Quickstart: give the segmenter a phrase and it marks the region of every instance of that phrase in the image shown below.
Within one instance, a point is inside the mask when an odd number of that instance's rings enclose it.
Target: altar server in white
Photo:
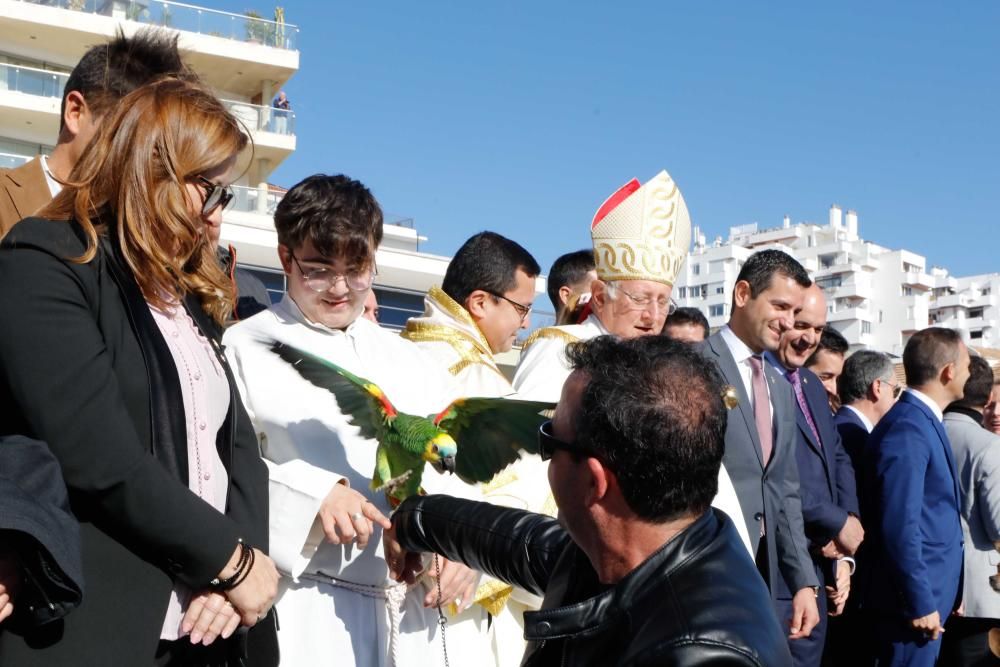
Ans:
[[[422,317],[410,318],[402,335],[415,343],[453,376],[465,396],[504,397],[517,398],[509,381],[500,369],[494,355],[510,351],[519,331],[530,327],[530,313],[536,293],[536,277],[541,272],[537,261],[521,245],[494,232],[484,231],[473,236],[464,243],[449,263],[441,287],[433,287],[425,298],[425,311]],[[491,648],[492,658],[499,667],[517,667],[525,651],[523,613],[540,609],[541,597],[485,576],[476,590],[475,602],[493,615]],[[522,458],[489,482],[480,486],[480,499],[499,505],[555,515],[556,508],[547,479],[547,464],[536,455],[522,454]],[[466,631],[476,626],[459,622],[450,636],[451,642],[472,648],[476,636],[465,640]],[[486,654],[480,660],[485,667]],[[463,616],[476,610],[463,611]]]
[[[275,339],[326,359],[377,384],[401,411],[422,416],[438,412],[458,396],[449,375],[428,360],[416,346],[360,316],[376,272],[375,253],[382,236],[382,212],[369,191],[360,183],[343,176],[316,175],[290,189],[275,212],[279,256],[288,281],[288,292],[280,303],[228,329],[223,342],[270,471],[270,553],[283,574],[277,607],[280,619],[279,639],[283,666],[357,665],[363,667],[445,665],[445,645],[438,623],[439,592],[443,608],[456,601],[459,607],[471,604],[478,575],[463,566],[438,559],[429,569],[441,569],[440,584],[406,586],[390,579],[380,536],[390,510],[384,492],[368,488],[375,464],[376,442],[360,437],[358,427],[348,423],[331,392],[313,385],[269,349]],[[428,467],[423,482],[428,491],[459,493],[464,485],[455,478],[442,477]],[[468,657],[449,652],[451,664],[465,664]],[[479,618],[486,633],[486,612]]]
[[[549,327],[538,330],[526,341],[512,384],[519,397],[528,400],[557,401],[570,371],[564,353],[567,343],[609,334],[625,338],[659,334],[672,305],[672,287],[686,259],[691,237],[691,221],[684,199],[676,184],[666,171],[662,171],[644,185],[633,179],[609,197],[597,210],[591,228],[597,276],[591,287],[590,313],[581,324]],[[723,466],[719,475],[719,491],[712,505],[730,515],[749,552],[750,543],[735,490]]]

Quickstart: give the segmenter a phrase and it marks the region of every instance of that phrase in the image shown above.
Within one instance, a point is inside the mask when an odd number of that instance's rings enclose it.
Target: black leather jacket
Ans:
[[[410,497],[392,517],[403,548],[415,551],[435,552],[545,597],[541,611],[525,613],[525,637],[529,642],[522,665],[617,665],[640,666],[665,665],[748,665],[774,667],[792,665],[786,638],[779,626],[766,588],[730,521],[721,512],[709,511],[612,587],[601,584],[589,561],[557,521],[547,516],[444,496]]]

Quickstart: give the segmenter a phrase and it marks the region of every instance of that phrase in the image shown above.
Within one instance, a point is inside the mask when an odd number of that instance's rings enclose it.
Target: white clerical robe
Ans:
[[[277,605],[280,621],[279,641],[283,666],[359,665],[363,667],[444,665],[444,652],[436,609],[424,609],[425,583],[408,589],[389,579],[378,525],[363,551],[352,545],[334,545],[327,542],[316,512],[334,484],[344,480],[388,516],[391,511],[383,491],[371,491],[369,485],[375,465],[376,441],[360,437],[358,427],[350,424],[331,393],[304,380],[294,368],[269,350],[271,341],[278,340],[324,358],[380,386],[399,411],[420,415],[436,414],[458,396],[451,379],[409,342],[361,317],[341,332],[308,321],[288,295],[278,304],[228,329],[223,342],[269,469],[270,497],[270,553],[282,574]],[[465,495],[457,478],[442,476],[427,466],[422,481],[427,491]],[[485,631],[486,613],[481,619]]]
[[[425,298],[425,313],[420,317],[410,319],[402,335],[415,343],[442,367],[448,370],[456,381],[462,394],[468,397],[501,397],[522,398],[513,393],[513,387],[497,366],[490,347],[478,326],[465,309],[437,287],[433,287]],[[498,667],[517,667],[525,651],[523,612],[539,610],[542,598],[484,575],[476,594],[477,603],[493,613],[492,651]],[[555,515],[556,508],[547,479],[547,464],[535,455],[526,455],[501,472],[490,482],[479,486],[482,500],[499,505]],[[476,636],[465,642],[465,624],[458,623],[448,636],[449,651],[454,644],[471,649]],[[464,611],[456,620],[462,619],[470,611]]]
[[[563,384],[571,372],[565,353],[566,346],[572,342],[588,339],[609,333],[595,314],[591,314],[583,323],[576,325],[557,326],[538,330],[527,340],[514,376],[513,386],[519,397],[528,400],[559,401]],[[711,504],[726,513],[730,517],[750,555],[754,556],[738,498],[730,477],[723,464],[720,468],[718,480],[718,492]]]

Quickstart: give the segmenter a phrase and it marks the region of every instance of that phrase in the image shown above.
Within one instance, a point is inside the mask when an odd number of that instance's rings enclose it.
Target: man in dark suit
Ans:
[[[855,475],[862,524],[866,529],[871,518],[865,514],[866,503],[863,496],[862,463],[863,453],[871,432],[882,417],[891,409],[903,387],[895,377],[893,361],[886,354],[871,350],[859,350],[846,359],[837,384],[841,406],[834,417],[844,450],[850,458]],[[870,570],[866,557],[872,545],[868,541],[860,546],[855,556],[856,567],[852,582],[853,591],[841,616],[830,620],[824,658],[830,665],[870,665],[874,659],[871,628],[861,609],[862,593],[867,590]]]
[[[754,253],[742,267],[733,290],[732,314],[728,324],[699,347],[705,356],[715,361],[737,399],[737,406],[731,410],[727,426],[724,465],[731,476],[755,552],[758,567],[769,589],[779,618],[790,630],[791,640],[808,636],[819,620],[817,601],[819,581],[809,554],[803,525],[798,469],[795,457],[796,419],[791,387],[771,365],[763,361],[762,353],[777,350],[782,333],[792,327],[794,312],[800,308],[810,280],[804,268],[790,256],[774,249]]]
[[[864,604],[876,617],[877,657],[880,665],[933,666],[941,647],[939,639],[946,619],[958,604],[963,554],[958,477],[952,451],[942,423],[943,408],[962,397],[969,374],[970,355],[958,332],[933,326],[915,333],[904,348],[903,361],[909,388],[875,428],[864,452],[864,475],[871,536],[871,580]]]
[[[798,435],[795,451],[800,481],[799,491],[806,534],[817,577],[826,584],[826,594],[819,598],[819,623],[807,639],[789,642],[795,664],[805,666],[818,665],[822,659],[825,637],[827,612],[836,615],[842,611],[848,595],[853,564],[851,558],[863,539],[864,533],[860,523],[853,467],[843,448],[828,404],[826,391],[819,377],[803,366],[819,348],[821,338],[826,332],[826,301],[821,289],[814,284],[808,289],[801,309],[795,314],[793,327],[782,334],[778,350],[765,356],[792,386]],[[790,604],[786,606],[784,616],[791,616]]]

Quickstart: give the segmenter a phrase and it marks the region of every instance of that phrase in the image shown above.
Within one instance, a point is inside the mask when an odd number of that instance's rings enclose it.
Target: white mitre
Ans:
[[[662,171],[642,186],[635,178],[607,199],[598,210],[593,220],[591,230],[597,274],[602,281],[632,280],[648,280],[673,285],[683,266],[688,253],[691,235],[691,223],[689,213],[680,190],[666,171]]]

